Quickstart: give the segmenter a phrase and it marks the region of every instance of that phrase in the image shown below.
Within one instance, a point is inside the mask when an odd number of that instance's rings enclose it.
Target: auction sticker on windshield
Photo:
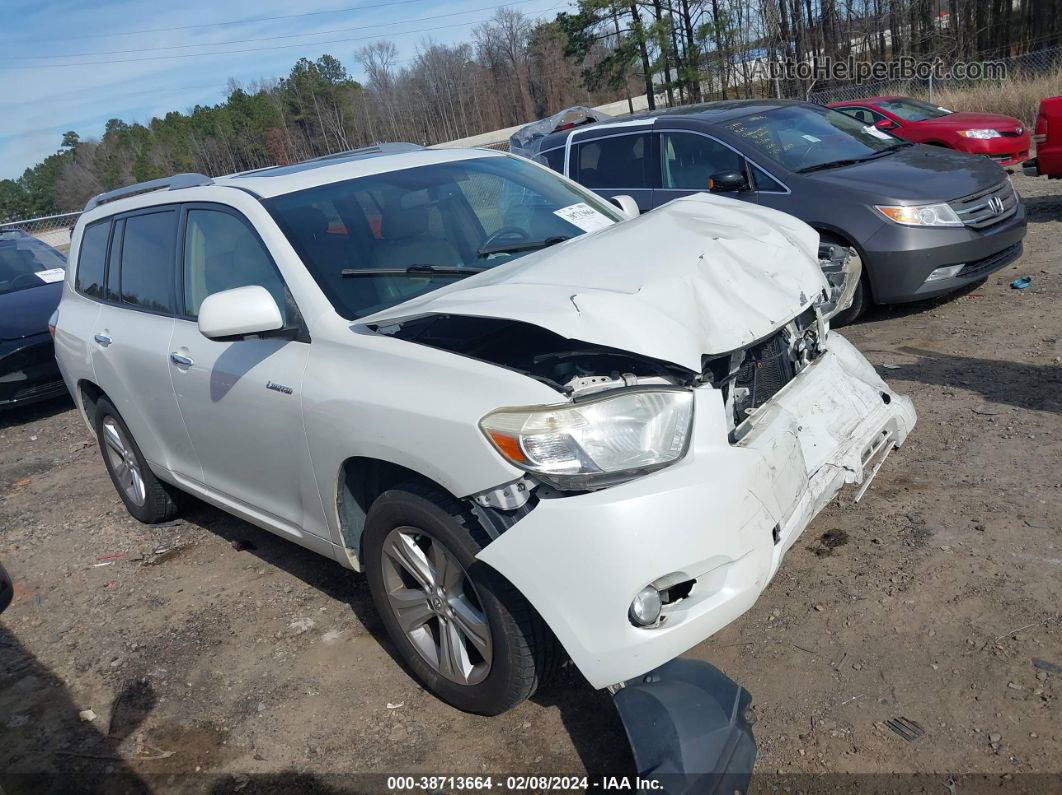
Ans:
[[[586,232],[592,232],[611,225],[615,222],[588,205],[580,202],[554,211],[554,214]]]
[[[36,274],[44,283],[51,283],[61,281],[65,278],[65,270],[62,268],[54,268],[36,272]]]

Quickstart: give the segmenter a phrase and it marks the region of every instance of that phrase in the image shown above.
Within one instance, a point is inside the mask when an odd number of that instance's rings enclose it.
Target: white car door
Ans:
[[[309,339],[299,328],[298,312],[265,245],[244,216],[222,204],[186,204],[182,217],[178,313],[170,341],[168,362],[173,390],[203,470],[202,486],[219,504],[289,535],[302,536],[303,530],[322,537],[328,532],[307,519],[306,500],[317,500],[308,515],[320,516],[320,499],[313,481],[301,411],[303,377],[309,353]],[[196,320],[200,303],[210,294],[248,285],[262,285],[276,298],[287,328],[274,334],[228,341],[211,340],[201,335]]]
[[[102,301],[90,338],[91,361],[97,383],[121,414],[143,454],[156,472],[168,480],[165,470],[196,479],[202,474],[171,389],[167,360],[167,346],[174,325],[175,273],[178,209],[174,206],[167,208],[157,207],[116,216],[113,225],[107,221],[87,227],[85,236],[103,235],[103,229],[113,226],[108,248],[105,284],[97,285],[92,296]],[[87,267],[83,253],[81,267]]]

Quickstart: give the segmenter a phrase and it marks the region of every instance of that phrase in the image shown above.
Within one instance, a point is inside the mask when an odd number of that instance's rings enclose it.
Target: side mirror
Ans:
[[[274,298],[264,287],[255,285],[222,291],[208,296],[201,304],[198,317],[198,329],[208,339],[223,340],[274,331],[283,328],[283,318]]]
[[[622,211],[630,219],[637,218],[640,214],[640,209],[636,201],[630,195],[618,195],[610,198],[609,200]]]
[[[891,130],[897,127],[896,123],[891,120],[887,119],[882,119],[874,123],[874,127],[880,130],[885,131]]]
[[[719,172],[710,176],[708,187],[711,192],[737,192],[749,189],[745,174],[740,171],[734,170],[729,171]]]

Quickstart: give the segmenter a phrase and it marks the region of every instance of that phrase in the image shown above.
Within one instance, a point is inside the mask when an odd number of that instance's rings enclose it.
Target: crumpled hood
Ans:
[[[818,233],[793,216],[745,202],[703,193],[675,200],[645,215],[540,251],[362,319],[358,325],[380,324],[432,314],[446,314],[512,319],[540,326],[564,337],[633,352],[700,371],[702,356],[730,352],[772,333],[820,298],[826,283],[817,261]]]

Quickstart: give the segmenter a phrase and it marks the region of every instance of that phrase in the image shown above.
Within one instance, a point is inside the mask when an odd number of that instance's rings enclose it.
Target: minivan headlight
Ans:
[[[892,221],[905,225],[918,226],[943,227],[962,226],[963,222],[947,203],[937,204],[893,206],[884,206],[876,205],[876,209]]]
[[[499,453],[514,465],[538,475],[561,490],[589,490],[627,480],[673,463],[685,454],[692,424],[693,397],[689,389],[652,387],[621,390],[562,405],[499,409],[480,420],[480,427]]]

